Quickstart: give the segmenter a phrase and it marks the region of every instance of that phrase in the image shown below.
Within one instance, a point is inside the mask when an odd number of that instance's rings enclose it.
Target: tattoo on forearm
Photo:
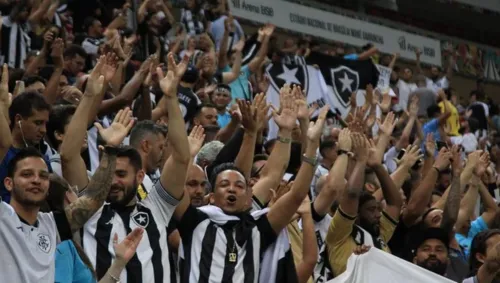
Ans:
[[[449,194],[446,203],[443,214],[443,219],[440,227],[448,231],[451,231],[457,219],[460,207],[461,196],[460,191],[460,179],[458,176],[453,178]]]
[[[66,214],[72,231],[76,231],[82,227],[88,220],[102,205],[106,199],[110,189],[112,181],[112,177],[116,166],[116,155],[109,155],[105,152],[96,171],[87,187],[83,196],[66,208]]]

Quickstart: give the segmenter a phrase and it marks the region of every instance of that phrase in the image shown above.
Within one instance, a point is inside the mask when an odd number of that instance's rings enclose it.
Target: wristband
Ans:
[[[278,136],[277,138],[277,142],[278,141],[282,143],[286,143],[285,144],[291,143],[291,138],[286,138]]]
[[[337,151],[337,155],[339,156],[344,154],[349,155],[349,152],[345,150],[340,149]]]
[[[304,154],[302,157],[302,161],[307,163],[313,166],[313,167],[317,166],[319,162],[318,159],[319,158],[310,158],[308,157]]]

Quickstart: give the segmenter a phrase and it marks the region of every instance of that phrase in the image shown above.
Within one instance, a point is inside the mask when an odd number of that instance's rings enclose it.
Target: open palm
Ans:
[[[107,145],[116,147],[120,145],[128,134],[132,127],[134,123],[134,121],[131,116],[131,111],[128,107],[123,110],[119,111],[110,127],[104,129],[101,124],[97,123],[94,124],[97,128],[101,136],[105,141]]]
[[[322,107],[320,111],[320,113],[316,122],[311,122],[308,129],[307,133],[307,137],[310,141],[319,142],[321,135],[323,132],[323,130],[327,113],[328,113],[329,107],[327,104],[326,106]]]
[[[136,228],[130,233],[118,244],[118,236],[116,233],[114,236],[113,245],[115,253],[117,259],[123,260],[126,264],[135,254],[138,246],[143,236],[144,230],[141,228]]]
[[[8,68],[7,64],[3,64],[2,70],[2,74],[0,86],[0,103],[1,103],[7,106],[7,107],[10,106],[9,86],[8,87],[9,77]]]
[[[198,153],[203,145],[203,143],[205,139],[204,128],[201,126],[194,126],[188,137],[188,140],[190,148],[190,153],[192,157],[195,157]]]

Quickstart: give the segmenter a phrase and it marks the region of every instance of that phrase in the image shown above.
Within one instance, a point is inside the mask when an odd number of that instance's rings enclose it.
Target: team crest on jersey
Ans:
[[[145,228],[148,226],[149,222],[149,216],[147,213],[143,212],[138,212],[132,216],[132,219],[136,224],[137,225],[143,228]]]
[[[43,234],[41,233],[37,235],[37,245],[40,250],[48,254],[51,249],[51,243],[50,238],[47,234]]]

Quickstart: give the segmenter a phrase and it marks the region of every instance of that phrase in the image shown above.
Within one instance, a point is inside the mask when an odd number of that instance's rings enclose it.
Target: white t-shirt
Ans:
[[[437,93],[438,90],[441,89],[445,89],[449,87],[449,82],[446,76],[443,76],[443,77],[439,79],[435,82],[429,78],[426,78],[426,81],[427,87]]]
[[[399,92],[398,102],[397,104],[393,106],[393,110],[398,112],[399,111],[406,110],[409,102],[410,94],[417,90],[417,85],[414,83],[408,83],[400,79],[399,81],[398,79],[397,85]]]

